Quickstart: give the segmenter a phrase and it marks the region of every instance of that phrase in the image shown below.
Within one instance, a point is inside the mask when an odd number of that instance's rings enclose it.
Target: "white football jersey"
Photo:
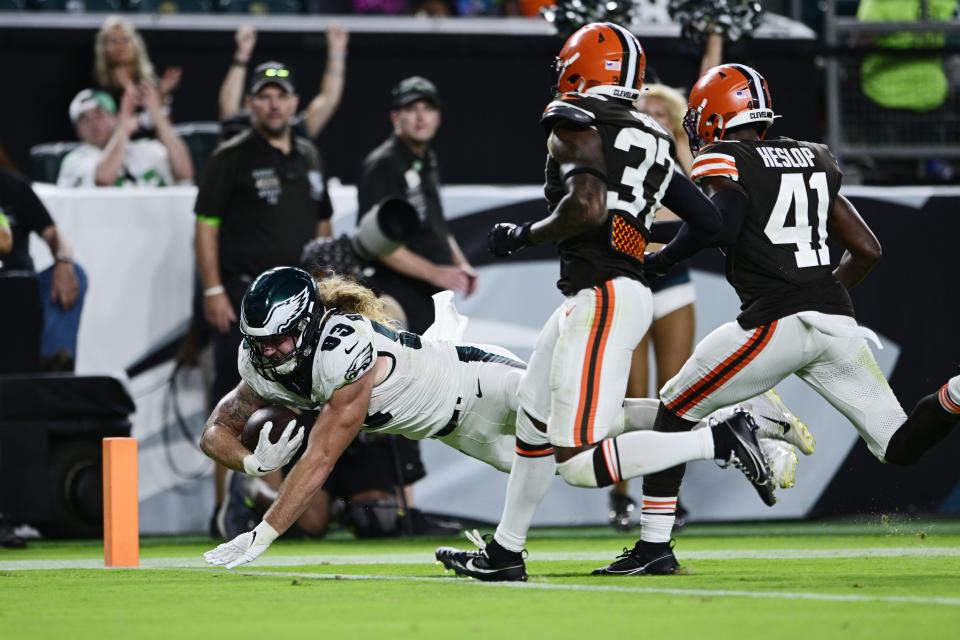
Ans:
[[[461,389],[472,388],[474,373],[465,367],[455,345],[449,342],[427,340],[418,335],[391,329],[357,314],[343,314],[331,309],[321,321],[320,336],[313,362],[311,396],[305,397],[283,383],[267,380],[254,370],[246,344],[239,348],[238,367],[242,379],[260,396],[269,402],[306,410],[319,410],[336,390],[355,381],[370,370],[378,357],[386,357],[391,361],[386,376],[373,389],[364,430],[397,434],[413,439],[423,439],[445,428],[465,398]]]

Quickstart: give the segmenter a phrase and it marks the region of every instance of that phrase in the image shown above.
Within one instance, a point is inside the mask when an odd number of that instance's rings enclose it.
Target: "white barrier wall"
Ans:
[[[89,274],[89,290],[80,330],[77,365],[79,373],[120,372],[184,327],[190,318],[194,268],[192,243],[195,188],[62,190],[49,185],[34,186]],[[174,367],[168,363],[138,376],[129,384],[137,405],[133,434],[141,443],[140,488],[142,530],[146,533],[205,531],[212,506],[211,464],[198,450],[195,442],[205,418],[207,376],[201,368],[178,374],[176,394],[168,384]],[[820,444],[816,456],[802,459],[797,488],[781,494],[781,503],[771,510],[764,507],[737,472],[721,472],[710,463],[690,464],[683,499],[697,519],[800,518],[810,509],[857,439],[853,429],[799,381],[788,381],[779,389],[786,400],[811,424]],[[473,297],[458,302],[461,312],[471,318],[466,340],[500,344],[527,358],[542,324],[562,298],[554,285],[558,270],[555,262],[507,262],[480,267],[479,289]],[[499,517],[507,477],[436,442],[427,440],[422,448],[429,474],[416,488],[416,503],[423,509],[460,513],[494,521]],[[572,488],[557,480],[538,515],[537,524],[604,523],[607,510],[607,492]],[[446,187],[443,194],[448,216],[454,218],[541,197],[541,187]],[[733,290],[715,274],[693,272],[698,299],[697,338],[735,316],[739,305]],[[335,229],[339,233],[351,230],[356,212],[355,189],[335,184],[330,187],[336,212]],[[896,344],[876,354],[884,371],[891,371],[897,359]],[[39,242],[32,247],[39,270],[51,262],[45,247]],[[177,411],[191,437],[184,437]],[[632,491],[639,495],[639,482]]]

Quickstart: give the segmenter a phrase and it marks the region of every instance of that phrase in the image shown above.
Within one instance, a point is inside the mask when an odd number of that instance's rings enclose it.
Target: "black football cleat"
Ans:
[[[24,539],[16,534],[14,528],[3,520],[1,515],[0,518],[0,547],[14,549],[26,548],[26,543]]]
[[[591,575],[600,576],[666,575],[674,574],[679,570],[680,566],[672,550],[672,543],[656,543],[646,542],[641,540],[631,549],[624,548],[623,552],[609,565],[592,571]]]
[[[775,488],[767,460],[760,446],[757,433],[758,428],[752,417],[744,411],[738,409],[724,421],[712,425],[715,443],[719,445],[717,448],[718,458],[724,462],[723,466],[732,465],[741,471],[754,487],[766,505],[773,506],[776,502]]]
[[[522,552],[512,552],[501,547],[489,534],[483,537],[475,530],[465,534],[469,540],[478,546],[477,550],[462,550],[450,547],[441,547],[437,549],[435,555],[437,562],[441,563],[446,570],[453,570],[457,576],[461,575],[484,581],[527,581],[527,575]]]

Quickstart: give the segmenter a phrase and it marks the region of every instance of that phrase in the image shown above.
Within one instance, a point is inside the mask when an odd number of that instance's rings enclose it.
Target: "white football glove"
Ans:
[[[251,562],[265,552],[272,542],[278,537],[278,533],[266,521],[262,521],[254,530],[241,534],[232,540],[222,544],[203,554],[204,560],[208,563],[215,566],[224,566],[229,569]]]
[[[244,470],[247,475],[262,476],[286,465],[299,449],[304,437],[304,428],[302,427],[291,438],[291,434],[296,424],[296,420],[290,420],[276,444],[270,442],[270,433],[273,427],[273,422],[266,422],[261,430],[257,446],[254,452],[246,456],[243,461]]]

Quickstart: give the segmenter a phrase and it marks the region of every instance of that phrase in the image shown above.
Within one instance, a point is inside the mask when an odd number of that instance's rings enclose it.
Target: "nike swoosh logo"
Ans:
[[[757,456],[749,442],[740,437],[738,434],[734,434],[737,439],[743,444],[743,448],[752,461],[754,468],[761,474],[766,462]],[[751,479],[752,482],[762,484],[760,485],[766,484],[766,481],[760,483],[760,478],[759,477]]]
[[[775,424],[782,426],[784,431],[784,434],[788,433],[791,428],[791,424],[785,421],[774,419],[763,415],[763,418]]]
[[[251,546],[252,546],[256,539],[257,535],[257,531],[255,530],[252,531],[253,535],[253,536],[251,540]]]
[[[271,470],[264,469],[262,466],[258,465],[258,469],[257,467],[258,472],[263,473],[267,473]]]
[[[479,380],[478,378],[477,385],[477,390],[476,397],[478,398],[482,398],[482,393]]]
[[[486,574],[490,574],[497,573],[504,570],[516,568],[515,566],[507,567],[502,567],[495,569],[485,569],[478,567],[474,564],[474,559],[472,558],[466,562],[465,567],[468,570],[477,573]]]
[[[359,343],[359,339],[355,344],[348,349],[345,349],[345,353],[348,354],[350,354],[356,347]]]

